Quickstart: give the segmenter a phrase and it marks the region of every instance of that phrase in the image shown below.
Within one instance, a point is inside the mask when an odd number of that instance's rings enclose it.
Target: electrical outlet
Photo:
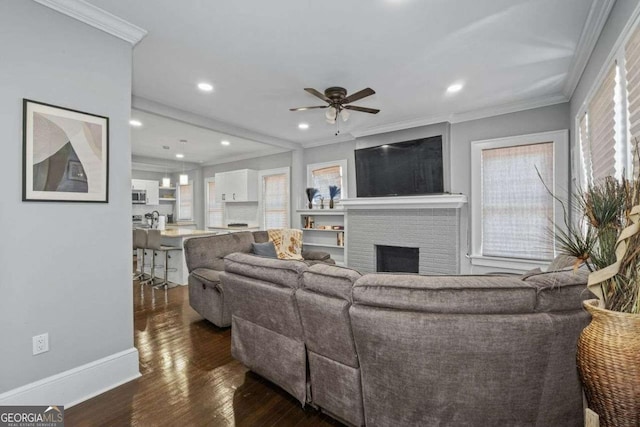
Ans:
[[[32,339],[33,343],[33,355],[40,354],[49,351],[49,340],[48,333],[44,333],[33,337]]]

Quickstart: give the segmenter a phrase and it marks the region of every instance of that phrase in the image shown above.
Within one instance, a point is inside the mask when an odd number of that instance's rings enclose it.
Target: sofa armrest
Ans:
[[[322,251],[313,251],[315,250],[306,251],[302,250],[302,256],[304,260],[323,261],[330,259],[330,254],[326,252]]]

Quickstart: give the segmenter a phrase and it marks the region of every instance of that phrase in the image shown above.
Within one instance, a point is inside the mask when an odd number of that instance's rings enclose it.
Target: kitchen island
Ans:
[[[222,234],[216,231],[179,228],[174,228],[161,231],[161,245],[179,248],[179,250],[175,250],[169,251],[168,268],[168,281],[171,282],[170,286],[181,285],[188,285],[188,273],[184,252],[184,241],[189,238],[201,236]],[[158,278],[157,282],[161,282],[164,272],[164,252],[157,252],[155,276]],[[150,274],[152,262],[153,251],[145,250],[146,254],[144,259],[145,273]],[[138,249],[138,260],[142,260],[143,251]],[[137,267],[142,266],[139,262]]]

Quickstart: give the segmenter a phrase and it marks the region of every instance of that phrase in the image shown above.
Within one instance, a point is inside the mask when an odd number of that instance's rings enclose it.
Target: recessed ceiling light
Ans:
[[[131,119],[129,122],[130,125],[134,127],[140,127],[142,126],[142,122],[139,122],[141,121],[135,119]]]
[[[184,154],[181,154],[179,153],[175,155],[177,156],[175,157],[180,158],[184,158]]]
[[[225,146],[229,146],[230,144],[230,142],[226,140],[222,140],[224,141],[221,141],[221,145]]]
[[[450,93],[454,93],[458,92],[463,89],[463,84],[459,83],[456,83],[451,85],[447,88],[447,92]]]
[[[298,126],[299,129],[304,130],[308,129],[309,128],[309,124],[305,123],[299,123]]]
[[[202,82],[197,85],[200,90],[205,92],[209,92],[213,91],[213,87],[211,84],[203,82]]]

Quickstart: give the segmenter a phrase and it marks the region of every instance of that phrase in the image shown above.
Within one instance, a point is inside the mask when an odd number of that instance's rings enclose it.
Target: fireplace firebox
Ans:
[[[394,272],[419,273],[419,248],[392,246],[376,245],[376,256],[377,272]]]

